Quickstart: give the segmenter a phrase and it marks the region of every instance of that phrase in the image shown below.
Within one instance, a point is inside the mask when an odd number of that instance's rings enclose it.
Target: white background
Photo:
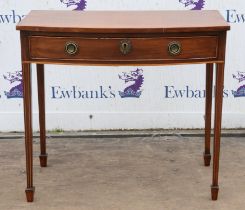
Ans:
[[[46,97],[47,129],[79,130],[124,129],[177,128],[204,128],[204,98],[166,98],[165,91],[165,86],[174,86],[176,90],[184,90],[187,86],[194,90],[205,90],[205,65],[200,65],[161,67],[137,66],[144,71],[144,81],[140,98],[121,98],[118,93],[126,87],[123,81],[119,79],[118,73],[134,71],[138,67],[84,67],[45,65],[46,87]],[[5,96],[4,91],[9,91],[11,87],[9,82],[3,78],[4,74],[21,70],[19,32],[15,30],[16,23],[0,23],[0,131],[23,131],[23,114],[22,99],[9,99]],[[245,97],[236,98],[231,94],[231,90],[237,90],[240,84],[231,76],[239,71],[245,72],[245,43],[244,39],[245,25],[242,20],[236,23],[231,23],[231,30],[228,34],[227,53],[227,60],[225,72],[225,88],[229,94],[224,98],[223,115],[223,128],[245,128]],[[87,10],[189,10],[177,0],[116,0],[87,0]],[[0,0],[0,16],[11,15],[13,9],[17,15],[26,15],[30,10],[39,9],[72,10],[74,7],[67,7],[58,0],[41,1],[37,0],[24,0],[20,1],[8,0]],[[101,85],[106,90],[110,85],[115,94],[115,98],[101,99],[52,99],[52,90],[53,86],[59,86],[63,89],[69,90],[76,86],[83,90],[98,90]],[[204,9],[218,9],[227,20],[227,10],[235,10],[238,15],[245,14],[245,2],[238,0],[206,0]],[[34,116],[33,120],[34,130],[38,130],[37,107],[36,70],[33,64],[33,106]],[[236,22],[236,14],[229,18],[232,22]]]

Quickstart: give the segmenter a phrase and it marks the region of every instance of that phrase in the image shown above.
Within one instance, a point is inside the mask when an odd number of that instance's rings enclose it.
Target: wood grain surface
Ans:
[[[35,188],[33,184],[33,153],[32,120],[31,67],[31,63],[37,63],[37,71],[41,151],[40,158],[40,165],[44,168],[47,164],[45,121],[45,89],[44,64],[115,65],[136,65],[141,64],[161,65],[207,63],[206,68],[206,92],[204,164],[209,167],[211,159],[210,146],[213,81],[213,64],[216,63],[215,79],[216,77],[215,100],[214,129],[213,164],[213,176],[211,190],[211,200],[217,200],[219,188],[218,178],[219,172],[219,162],[223,95],[226,36],[227,32],[230,28],[218,11],[209,11],[88,11],[83,12],[73,11],[33,11],[22,21],[17,25],[17,29],[21,31],[21,45],[24,98],[25,141],[26,153],[26,168],[27,178],[26,197],[28,202],[33,202]],[[127,43],[129,48],[125,51]],[[72,46],[71,51],[67,46]]]
[[[127,61],[136,61],[134,62],[151,61],[153,64],[155,60],[161,61],[189,59],[191,60],[217,58],[217,51],[218,37],[214,36],[205,36],[183,37],[169,37],[147,38],[134,38],[128,39],[132,44],[132,51],[126,55],[122,54],[120,51],[120,41],[125,39],[117,38],[99,38],[65,37],[44,37],[34,36],[30,38],[30,55],[31,59],[72,60],[89,61]],[[169,54],[168,49],[168,44],[174,41],[178,41],[181,45],[182,50],[180,54],[174,56]],[[77,43],[79,51],[74,55],[69,55],[65,50],[65,44],[70,41]]]
[[[149,32],[153,33],[172,32],[183,32],[216,31],[229,30],[230,26],[224,19],[219,12],[214,10],[196,11],[117,11],[56,11],[34,10],[16,26],[17,30],[56,32],[64,32],[109,33],[144,33]]]

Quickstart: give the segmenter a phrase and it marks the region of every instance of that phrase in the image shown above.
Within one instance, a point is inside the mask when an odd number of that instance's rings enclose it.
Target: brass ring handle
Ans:
[[[76,42],[70,41],[72,42],[67,42],[65,46],[65,50],[67,54],[68,53],[70,55],[75,55],[78,51],[78,44]]]
[[[181,44],[179,42],[175,41],[171,42],[170,42],[168,46],[168,48],[169,54],[174,56],[175,55],[179,55],[181,53],[182,49]]]
[[[132,45],[130,40],[122,40],[120,43],[120,49],[121,53],[125,55],[131,52],[132,46]]]

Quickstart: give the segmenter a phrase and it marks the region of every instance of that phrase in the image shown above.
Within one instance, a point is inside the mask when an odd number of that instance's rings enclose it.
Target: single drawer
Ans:
[[[30,54],[31,59],[45,59],[68,60],[99,61],[109,61],[157,61],[176,60],[209,59],[217,58],[218,41],[218,37],[214,36],[175,37],[164,37],[142,38],[94,38],[72,37],[51,37],[33,36],[29,38]]]

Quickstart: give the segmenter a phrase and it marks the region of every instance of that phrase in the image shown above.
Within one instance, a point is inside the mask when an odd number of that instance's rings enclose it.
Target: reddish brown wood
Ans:
[[[33,183],[32,130],[31,87],[30,63],[37,63],[40,134],[41,149],[40,162],[41,166],[46,166],[47,162],[45,131],[45,102],[44,79],[44,63],[54,64],[99,65],[141,65],[139,64],[157,65],[207,63],[206,74],[206,92],[207,90],[205,117],[205,143],[204,160],[205,165],[210,165],[210,143],[211,121],[212,95],[213,62],[217,64],[216,77],[214,141],[213,162],[213,181],[211,189],[212,199],[216,200],[218,196],[218,183],[220,140],[222,107],[222,100],[224,76],[224,71],[226,36],[226,32],[230,27],[223,18],[217,11],[142,11],[138,12],[134,11],[129,12],[123,11],[80,12],[70,11],[32,11],[26,18],[17,25],[17,29],[21,31],[21,48],[23,69],[24,91],[25,140],[26,150],[27,185],[26,194],[28,201],[33,201],[34,190]],[[119,47],[119,42],[123,39],[130,39],[132,43],[132,50],[129,54],[125,55],[120,54]],[[64,45],[68,41],[76,41],[79,46],[79,50],[77,54],[72,56],[65,53]],[[167,47],[170,41],[177,41],[181,43],[182,51],[179,55],[170,56]]]
[[[32,109],[31,88],[31,73],[30,64],[24,64],[22,65],[23,79],[23,83],[24,103],[24,114],[25,134],[25,138],[26,158],[26,163],[27,183],[26,194],[28,203],[33,201],[34,188],[33,185],[33,152],[32,131]]]
[[[121,61],[116,62],[114,61],[110,61],[110,63],[106,62],[99,61],[99,62],[96,61],[82,62],[75,60],[71,62],[72,61],[64,61],[66,60],[59,61],[55,60],[55,61],[43,59],[44,60],[32,60],[23,62],[23,63],[27,63],[46,64],[57,64],[62,65],[87,66],[91,65],[96,66],[130,66],[145,66],[143,65],[152,66],[168,66],[172,65],[176,66],[179,65],[194,64],[198,64],[217,63],[223,63],[223,61],[214,59],[209,60],[205,59],[195,60],[192,61],[178,60],[177,61],[173,60],[170,62],[164,63],[156,61],[154,63],[150,62],[146,62],[142,63],[133,61],[127,61],[129,62]]]
[[[40,147],[41,153],[39,157],[40,161],[40,166],[42,167],[46,167],[47,165],[47,159],[48,155],[46,152],[46,135],[45,116],[45,86],[44,69],[44,65],[42,64],[37,64],[37,77],[38,95],[39,112],[39,116],[40,134]]]
[[[206,94],[205,113],[205,142],[204,161],[204,165],[209,167],[211,159],[210,146],[211,128],[211,124],[212,106],[212,97],[213,79],[213,64],[206,64]]]
[[[99,33],[162,33],[179,32],[177,33],[186,32],[196,32],[200,31],[204,32],[213,31],[224,31],[229,30],[230,26],[223,18],[218,11],[211,10],[197,11],[86,11],[82,12],[74,11],[55,11],[31,11],[27,17],[17,25],[17,30],[20,30],[54,32]]]
[[[20,38],[21,44],[21,57],[22,63],[23,63],[28,60],[30,56],[29,57],[29,52],[28,48],[29,44],[29,40],[27,39],[29,39],[28,32],[24,31],[20,31],[20,36],[21,40]]]
[[[220,32],[219,37],[219,44],[218,55],[218,59],[221,60],[225,61],[226,49],[226,42],[227,32]]]
[[[223,63],[216,64],[216,80],[215,101],[215,109],[214,130],[214,138],[213,159],[213,179],[211,188],[212,200],[217,200],[218,198],[219,184],[218,186],[219,165],[220,145],[221,128],[222,114],[223,95],[224,81],[224,72],[225,62]],[[225,52],[226,46],[226,32],[222,32],[220,33],[219,44],[219,57],[225,61],[225,57],[226,51]]]
[[[215,102],[215,112],[214,131],[214,139],[213,158],[213,180],[211,190],[212,188],[212,198],[213,200],[217,200],[218,194],[218,188],[219,190],[218,181],[219,165],[220,145],[221,128],[222,110],[223,95],[224,75],[224,64],[217,64],[216,71],[216,83]]]
[[[25,193],[26,191],[26,196],[27,202],[33,202],[34,201],[34,197],[35,187],[31,187],[33,188],[26,188]]]
[[[159,62],[164,63],[181,61],[190,62],[194,60],[207,59],[213,59],[217,58],[218,52],[218,36],[197,36],[175,37],[132,38],[128,37],[122,38],[99,38],[65,37],[54,37],[32,36],[30,39],[30,58],[33,60],[40,60],[45,59],[59,62],[62,60],[73,62],[74,60],[82,62],[105,62],[109,63],[114,62],[135,62],[142,63],[146,62],[151,63]],[[168,46],[173,41],[180,42],[182,50],[180,54],[174,56],[169,54]],[[120,42],[123,40],[128,40],[131,42],[132,48],[131,52],[125,55],[120,52]],[[69,55],[65,50],[65,44],[72,41],[78,45],[78,52],[74,55]]]
[[[214,201],[218,199],[218,197],[219,187],[217,186],[211,186],[211,197],[213,201],[214,199]]]
[[[89,38],[93,37],[104,38],[123,38],[127,37],[138,38],[148,38],[169,37],[190,36],[190,34],[193,36],[203,36],[204,34],[205,33],[201,32],[180,32],[182,33],[176,32],[171,32],[167,33],[161,32],[157,33],[151,32],[150,31],[146,33],[88,33],[82,32],[84,33],[78,32],[55,32],[35,31],[31,31],[30,34],[32,36],[36,36],[55,37],[65,36],[68,37],[76,37]],[[207,36],[219,36],[221,32],[219,31],[207,31],[205,34]]]

